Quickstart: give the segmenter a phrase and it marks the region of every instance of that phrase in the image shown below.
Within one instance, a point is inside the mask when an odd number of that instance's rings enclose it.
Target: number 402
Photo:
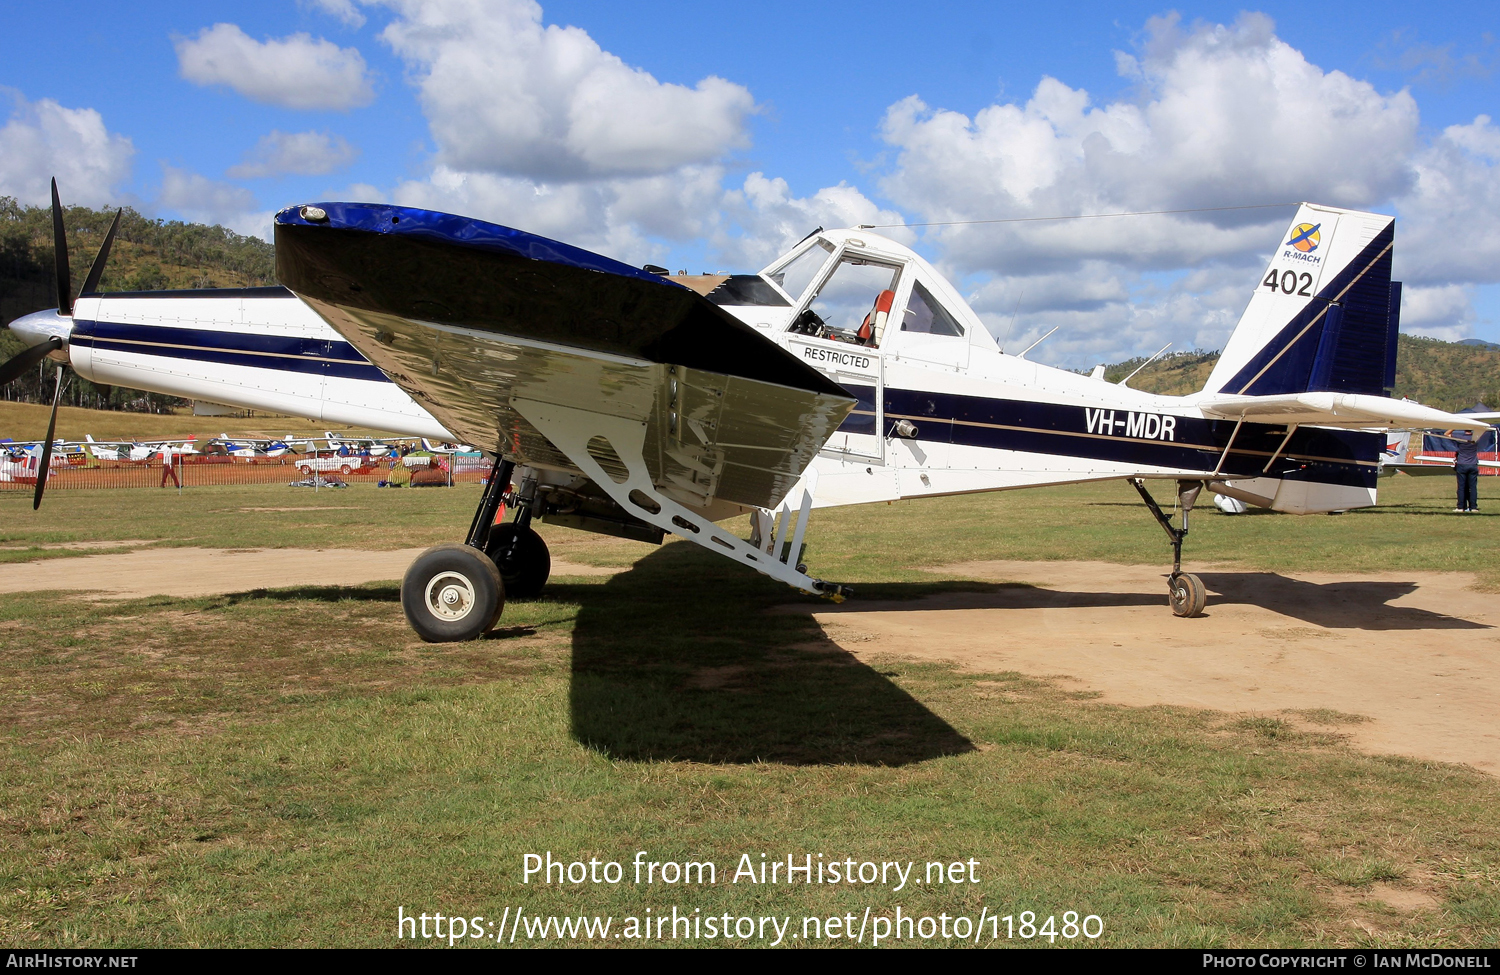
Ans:
[[[1272,269],[1262,283],[1264,287],[1290,295],[1311,296],[1309,289],[1312,282],[1312,274],[1305,272],[1299,274],[1291,270],[1284,271],[1279,274]]]

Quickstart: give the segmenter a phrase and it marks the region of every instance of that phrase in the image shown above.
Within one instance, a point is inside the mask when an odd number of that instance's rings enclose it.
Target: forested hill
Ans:
[[[259,238],[243,236],[222,227],[149,219],[130,208],[125,208],[100,289],[110,291],[205,287],[239,287],[275,284],[273,246]],[[50,207],[21,206],[10,197],[0,197],[0,323],[55,304],[54,263]],[[81,287],[115,211],[73,207],[65,210],[73,288]]]
[[[107,291],[274,285],[274,252],[270,243],[216,226],[149,219],[126,207],[99,289]],[[51,208],[22,206],[10,197],[0,197],[0,323],[56,304]],[[116,211],[73,207],[65,212],[73,290],[81,287]],[[68,371],[63,400],[69,405],[158,411],[181,402],[173,398],[120,389],[102,391]],[[40,369],[5,386],[3,393],[5,399],[35,402],[51,400],[51,383]],[[22,343],[8,331],[0,331],[0,362],[22,350]]]
[[[1429,406],[1454,411],[1482,402],[1493,408],[1500,408],[1500,346],[1448,342],[1404,335],[1399,335],[1395,397],[1408,397]],[[1165,356],[1142,371],[1129,383],[1133,388],[1173,395],[1182,395],[1202,389],[1220,353],[1197,350]],[[1140,357],[1107,366],[1105,376],[1109,382],[1119,381],[1140,366],[1144,359]]]

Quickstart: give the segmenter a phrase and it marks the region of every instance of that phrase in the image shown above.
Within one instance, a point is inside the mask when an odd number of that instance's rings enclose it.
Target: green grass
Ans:
[[[394,945],[396,911],[497,916],[508,906],[542,914],[634,914],[673,908],[745,915],[996,913],[1099,914],[1110,945],[1492,945],[1500,938],[1500,786],[1470,769],[1356,754],[1336,735],[1355,715],[1304,714],[1328,732],[1299,732],[1285,722],[1182,709],[1113,707],[1015,673],[978,674],[891,658],[867,665],[828,641],[808,616],[767,610],[803,598],[683,542],[652,548],[547,529],[549,540],[572,561],[635,565],[616,577],[558,579],[542,600],[508,605],[501,630],[480,643],[429,647],[410,638],[393,583],[106,603],[29,593],[0,598],[0,942],[12,945]],[[886,600],[975,585],[923,570],[967,559],[1072,557],[1160,563],[1168,546],[1123,484],[815,513],[812,570]],[[165,543],[408,546],[462,534],[476,490],[390,492],[353,488],[332,497],[263,487],[56,494],[36,520],[18,503],[5,510],[7,536],[159,538]],[[1395,479],[1386,493],[1399,507],[1337,517],[1225,517],[1207,509],[1194,523],[1190,555],[1270,571],[1489,567],[1487,519],[1439,518],[1448,483]],[[724,873],[741,854],[890,860],[979,860],[979,885],[886,888],[729,885]],[[715,860],[722,882],[712,887],[522,885],[521,856],[548,851],[567,859]],[[1422,892],[1437,906],[1411,913],[1386,906],[1371,892],[1380,884]],[[353,511],[245,513],[244,508],[327,502]]]

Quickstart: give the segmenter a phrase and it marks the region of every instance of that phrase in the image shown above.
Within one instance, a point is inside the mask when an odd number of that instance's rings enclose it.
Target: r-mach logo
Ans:
[[[1140,439],[1175,441],[1175,431],[1176,417],[1151,413],[1143,413],[1085,408],[1087,432],[1091,433]]]

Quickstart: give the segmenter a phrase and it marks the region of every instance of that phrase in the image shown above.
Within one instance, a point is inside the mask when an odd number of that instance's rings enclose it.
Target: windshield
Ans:
[[[841,261],[808,306],[790,326],[790,331],[870,346],[878,345],[887,315],[890,311],[899,272],[899,267],[873,261],[854,255],[848,255]]]
[[[833,246],[820,238],[810,247],[766,275],[771,280],[790,296],[795,303],[806,290],[833,251]]]

